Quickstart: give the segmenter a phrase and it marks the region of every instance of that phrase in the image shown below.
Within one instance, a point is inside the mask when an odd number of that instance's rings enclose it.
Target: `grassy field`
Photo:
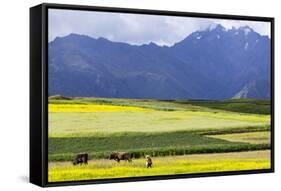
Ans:
[[[53,162],[49,163],[49,175],[48,177],[50,182],[83,180],[98,179],[129,177],[149,176],[173,174],[188,174],[195,173],[214,172],[261,169],[270,169],[270,151],[266,150],[265,151],[245,152],[214,154],[204,154],[190,155],[167,157],[155,157],[153,160],[153,168],[146,169],[144,159],[135,159],[132,163],[124,162],[118,163],[114,161],[104,160],[91,160],[88,165],[74,166],[68,162]]]
[[[164,174],[204,172],[208,170],[213,171],[237,170],[240,166],[242,171],[245,167],[249,169],[267,168],[270,158],[268,157],[257,158],[258,162],[254,162],[253,158],[241,161],[231,157],[222,161],[221,166],[213,160],[209,161],[209,169],[206,161],[204,168],[193,165],[196,161],[191,160],[192,164],[187,168],[182,165],[183,171],[178,170],[185,158],[180,158],[180,154],[186,157],[191,154],[202,153],[206,156],[213,156],[205,153],[222,153],[249,151],[253,151],[258,154],[262,150],[270,149],[270,106],[269,101],[261,100],[237,100],[215,101],[145,100],[100,98],[76,98],[60,100],[54,99],[49,99],[49,123],[48,134],[50,173],[51,180],[55,181],[65,176],[71,179],[72,173],[77,174],[74,179],[108,178],[110,173],[116,174],[117,168],[127,168],[126,163],[119,166],[107,160],[109,154],[115,151],[126,151],[132,153],[135,159],[134,165],[139,165],[143,162],[143,157],[148,154],[156,159],[160,169],[155,169],[141,173],[135,173],[139,170],[136,166],[132,169],[136,176]],[[76,153],[87,152],[90,159],[95,161],[86,167],[69,167],[70,162]],[[103,175],[96,171],[92,172],[91,168],[99,168],[95,165],[99,162],[110,166],[107,173]],[[176,157],[178,162],[170,163],[165,166],[162,162],[170,156]],[[132,171],[127,174],[124,169],[117,177],[131,176]],[[226,165],[230,163],[234,164],[230,170]],[[231,104],[239,104],[236,106],[231,109]]]
[[[239,133],[226,134],[218,135],[212,135],[207,137],[214,138],[218,138],[220,139],[229,141],[234,142],[243,142],[253,144],[270,144],[270,132],[268,131],[265,131],[261,132],[257,132]]]
[[[248,127],[265,126],[269,124],[269,116],[266,115],[242,114],[223,112],[219,112],[215,113],[211,112],[189,111],[157,111],[159,110],[150,111],[150,110],[141,112],[137,111],[134,112],[125,110],[126,111],[103,112],[105,111],[95,112],[51,112],[49,115],[49,136],[63,136],[61,137],[70,136],[81,136],[88,135],[92,133],[97,134],[95,133],[134,132],[149,132],[178,131],[183,130],[194,131],[208,129],[207,130]],[[78,110],[76,106],[74,110]],[[82,106],[81,110],[83,110]]]
[[[150,108],[159,110],[170,111],[180,110],[197,111],[212,111],[216,110],[231,111],[242,113],[246,113],[259,114],[269,115],[271,111],[271,106],[269,100],[244,99],[236,99],[216,101],[212,100],[169,100],[137,99],[130,99],[108,98],[76,98],[68,100],[62,99],[49,99],[49,104],[81,104],[85,105],[90,104],[111,105],[120,106],[135,106],[145,108]]]
[[[212,101],[208,100],[202,101],[174,101],[177,103],[182,103],[189,104],[206,107],[215,109],[219,109],[229,111],[259,114],[270,114],[271,110],[270,103],[268,100],[264,100],[246,99],[230,99],[232,100]]]
[[[109,136],[104,135],[100,136],[81,137],[49,138],[49,161],[59,161],[72,160],[75,153],[83,152],[87,152],[90,158],[108,158],[109,154],[115,151],[125,151],[133,153],[135,158],[143,157],[148,154],[152,156],[181,155],[195,153],[214,153],[238,151],[244,151],[266,149],[270,148],[269,140],[266,142],[261,142],[258,144],[250,144],[251,139],[247,143],[247,136],[243,140],[245,141],[239,141],[232,142],[221,136],[226,136],[231,134],[204,136],[195,133],[185,132],[170,132],[166,133],[135,133],[113,134]],[[236,137],[240,134],[232,134]],[[258,135],[254,138],[259,138]],[[218,137],[212,138],[215,136],[220,136]],[[264,140],[263,136],[260,138]],[[245,133],[239,133],[243,135]]]

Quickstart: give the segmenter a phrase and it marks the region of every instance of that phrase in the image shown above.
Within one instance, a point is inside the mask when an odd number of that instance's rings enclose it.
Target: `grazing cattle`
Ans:
[[[152,168],[152,160],[150,156],[148,154],[146,157],[146,167],[148,168]]]
[[[88,164],[88,154],[86,153],[80,153],[79,155],[78,153],[73,161],[73,165],[77,165],[78,164],[82,165],[83,164]]]
[[[114,160],[118,162],[120,162],[120,160],[127,160],[128,162],[132,162],[132,154],[124,152],[114,152],[116,153],[112,153],[109,158],[110,160]]]

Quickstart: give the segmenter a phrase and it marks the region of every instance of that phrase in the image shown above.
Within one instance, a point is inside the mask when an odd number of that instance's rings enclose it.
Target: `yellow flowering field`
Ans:
[[[138,112],[149,111],[153,111],[153,109],[143,108],[142,107],[126,106],[107,105],[97,104],[48,104],[48,111],[51,112],[114,112],[127,111]]]
[[[134,159],[132,163],[125,162],[123,161],[119,163],[112,161],[103,159],[90,161],[88,165],[74,166],[69,162],[65,162],[49,163],[49,182],[82,180],[101,179],[113,178],[130,177],[149,176],[181,174],[186,174],[210,172],[236,171],[260,169],[270,169],[270,151],[256,151],[254,152],[242,152],[232,153],[210,154],[202,154],[167,157],[159,157],[153,158],[153,167],[150,169],[145,168],[145,159]]]

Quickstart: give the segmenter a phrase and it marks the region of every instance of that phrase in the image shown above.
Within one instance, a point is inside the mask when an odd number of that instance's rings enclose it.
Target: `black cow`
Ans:
[[[88,154],[86,153],[79,153],[79,155],[78,153],[73,161],[73,165],[75,165],[80,164],[80,165],[84,164],[88,164]]]
[[[118,162],[119,164],[120,160],[125,160],[129,162],[132,162],[132,155],[131,153],[121,152],[115,152],[113,153],[109,156],[110,161],[111,160],[114,160]]]

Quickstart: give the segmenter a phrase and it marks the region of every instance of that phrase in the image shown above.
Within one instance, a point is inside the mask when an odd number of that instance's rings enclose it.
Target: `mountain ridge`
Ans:
[[[166,46],[160,46],[152,42],[147,44],[137,45],[131,45],[127,43],[119,42],[114,42],[102,37],[96,39],[86,35],[72,34],[62,37],[58,37],[49,44],[49,95],[60,94],[68,96],[85,96],[108,97],[167,99],[225,99],[233,97],[247,84],[253,81],[258,81],[262,80],[269,81],[270,63],[270,42],[269,38],[258,34],[253,30],[246,32],[242,32],[248,28],[231,29],[225,30],[218,25],[218,29],[199,31],[195,31],[179,42],[170,47]],[[263,92],[258,95],[270,95],[266,92]],[[264,87],[261,91],[267,91],[268,87]],[[267,96],[262,98],[270,98]]]

